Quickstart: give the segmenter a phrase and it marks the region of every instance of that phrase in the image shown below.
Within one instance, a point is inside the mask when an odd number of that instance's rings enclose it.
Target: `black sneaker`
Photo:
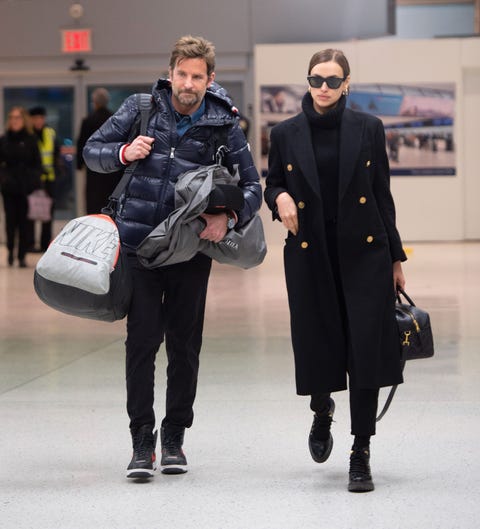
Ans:
[[[369,461],[370,457],[369,447],[364,448],[353,448],[351,452],[350,459],[349,481],[348,490],[351,492],[368,492],[374,490],[374,484],[372,479]]]
[[[329,407],[324,413],[320,414],[315,413],[308,441],[309,449],[313,460],[318,463],[322,463],[327,460],[332,450],[333,444],[333,438],[330,432],[331,424],[333,420],[333,416],[335,409],[335,402],[330,397],[329,402]]]
[[[134,433],[132,433],[133,455],[130,463],[127,468],[126,476],[129,478],[145,479],[153,477],[155,471],[157,467],[155,450],[158,431],[152,432],[152,425],[143,425]]]
[[[165,474],[179,474],[187,472],[187,461],[182,448],[184,437],[184,428],[175,428],[168,426],[161,428],[161,454],[161,472]]]

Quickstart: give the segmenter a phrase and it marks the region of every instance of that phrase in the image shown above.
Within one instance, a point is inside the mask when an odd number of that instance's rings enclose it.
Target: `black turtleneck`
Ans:
[[[346,103],[346,97],[342,96],[335,107],[322,114],[318,113],[314,108],[311,95],[307,92],[303,98],[302,103],[302,108],[307,118],[310,127],[312,140],[324,210],[324,218],[327,223],[335,221],[337,215],[338,199],[339,148],[340,126],[343,113]]]

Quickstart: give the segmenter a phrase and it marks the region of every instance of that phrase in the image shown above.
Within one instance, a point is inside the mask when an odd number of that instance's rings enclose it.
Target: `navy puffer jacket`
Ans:
[[[147,158],[139,161],[128,186],[120,199],[116,217],[122,243],[133,249],[161,222],[174,210],[174,188],[179,175],[202,165],[214,164],[218,138],[227,137],[229,151],[223,163],[229,167],[239,164],[240,184],[245,198],[245,206],[238,214],[240,226],[248,221],[261,206],[262,194],[258,173],[254,165],[248,144],[240,127],[237,113],[224,89],[214,82],[207,91],[205,97],[205,113],[181,138],[177,133],[175,116],[170,103],[171,94],[170,81],[162,79],[155,84],[152,94],[155,111],[151,113],[146,135],[154,138],[153,150]],[[124,168],[119,158],[120,149],[130,138],[134,124],[138,122],[139,110],[135,96],[129,96],[117,112],[102,125],[89,139],[84,147],[83,154],[87,166],[95,172],[108,173]]]

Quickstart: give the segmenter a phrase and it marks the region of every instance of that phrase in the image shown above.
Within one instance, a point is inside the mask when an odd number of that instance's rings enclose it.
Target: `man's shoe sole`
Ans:
[[[187,466],[185,465],[164,465],[166,466],[161,466],[161,472],[164,474],[182,474],[187,472]]]
[[[127,469],[126,476],[127,478],[140,479],[146,479],[154,477],[154,471],[156,470],[156,466],[153,467],[155,468],[149,469],[139,468],[131,469]]]

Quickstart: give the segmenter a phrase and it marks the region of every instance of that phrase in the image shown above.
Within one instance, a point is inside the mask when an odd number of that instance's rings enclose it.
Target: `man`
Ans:
[[[61,169],[60,143],[59,143],[54,129],[46,125],[46,117],[47,113],[45,107],[41,106],[35,106],[29,110],[34,133],[38,141],[38,146],[42,160],[43,172],[41,176],[42,187],[51,198],[54,198],[56,176]],[[30,251],[46,251],[52,239],[52,220],[41,222],[40,249],[37,248],[35,242],[35,222],[30,220],[28,222],[29,245]],[[54,203],[52,200],[51,212],[51,216],[53,220]]]
[[[145,236],[174,210],[174,188],[178,176],[185,171],[214,163],[217,148],[226,141],[229,151],[223,163],[229,167],[239,165],[240,185],[246,202],[242,210],[212,215],[203,213],[205,227],[199,237],[218,243],[237,222],[240,226],[252,217],[261,205],[261,188],[246,139],[240,128],[237,113],[225,91],[214,82],[215,55],[213,44],[200,37],[185,36],[178,40],[171,54],[168,80],[160,79],[153,88],[152,107],[146,136],[138,135],[129,143],[132,128],[137,122],[138,110],[135,96],[129,97],[117,112],[88,141],[83,152],[85,161],[92,170],[103,172],[116,170],[126,164],[139,160],[128,186],[118,205],[116,219],[123,248],[129,257],[134,287],[127,323],[126,358],[127,403],[133,447],[133,456],[127,470],[127,477],[146,478],[153,476],[157,432],[153,432],[156,418],[153,410],[155,356],[165,337],[168,362],[167,375],[166,413],[161,424],[161,469],[163,473],[171,474],[187,472],[187,461],[182,448],[185,428],[192,426],[207,288],[211,259],[200,253],[189,261],[150,270],[145,269],[138,261],[135,250]]]
[[[80,171],[85,165],[82,153],[84,147],[88,139],[112,114],[108,107],[110,96],[108,91],[104,88],[97,88],[92,93],[92,98],[93,112],[83,119],[77,143],[77,167]],[[115,188],[122,176],[122,172],[115,172],[107,175],[98,173],[86,167],[86,206],[87,214],[93,214],[100,213],[103,207],[107,205],[109,196]]]

